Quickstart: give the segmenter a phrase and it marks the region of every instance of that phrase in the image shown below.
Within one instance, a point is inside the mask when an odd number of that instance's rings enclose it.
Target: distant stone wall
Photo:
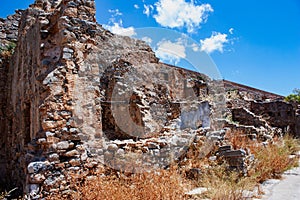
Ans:
[[[299,117],[299,110],[298,106],[292,103],[285,102],[283,96],[253,88],[243,85],[228,81],[224,81],[225,88],[227,97],[228,116],[232,118],[233,121],[242,124],[237,129],[243,132],[247,132],[247,134],[263,132],[270,135],[277,134],[283,134],[288,133],[298,137],[300,136],[299,127],[299,121],[297,121]],[[227,126],[232,128],[237,126],[232,126],[232,124]],[[249,127],[242,127],[247,126]]]
[[[261,123],[265,121],[251,113],[261,109],[250,109],[251,101],[257,98],[263,100],[276,95],[232,84],[228,86],[221,81],[213,81],[202,74],[160,63],[154,52],[145,42],[112,34],[95,21],[95,5],[93,0],[37,0],[28,9],[21,11],[5,20],[0,20],[0,39],[2,47],[12,42],[18,43],[11,58],[1,56],[0,69],[0,113],[0,181],[9,189],[16,187],[33,198],[41,198],[56,192],[67,194],[72,191],[69,185],[72,173],[80,174],[87,178],[92,176],[98,166],[105,164],[117,168],[126,164],[123,160],[125,153],[135,156],[134,161],[144,161],[146,166],[168,165],[171,158],[181,159],[187,149],[196,139],[196,135],[205,135],[218,141],[225,135],[222,121],[226,114],[232,115],[232,109],[236,109],[234,115],[236,120],[247,120],[244,124]],[[232,95],[227,102],[231,109],[226,109],[225,91]],[[298,120],[294,127],[299,131],[299,112],[292,120]],[[235,94],[232,89],[238,90]],[[209,131],[215,131],[212,135]]]
[[[233,82],[226,80],[224,80],[224,85],[229,96],[230,95],[240,95],[245,99],[260,100],[264,101],[265,100],[275,100],[275,99],[279,100],[283,100],[284,98],[283,96],[269,92],[258,89],[244,85]]]
[[[299,126],[297,119],[299,118],[299,113],[298,115],[299,110],[297,109],[297,105],[294,105],[294,104],[281,101],[265,102],[257,102],[253,101],[250,108],[252,112],[256,115],[260,116],[267,121],[270,126],[275,127],[281,128],[284,132],[287,132],[298,137],[300,136],[300,133],[298,128]]]

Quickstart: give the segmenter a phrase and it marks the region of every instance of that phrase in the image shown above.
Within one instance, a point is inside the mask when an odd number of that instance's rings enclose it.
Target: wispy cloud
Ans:
[[[120,22],[115,22],[111,25],[103,25],[104,28],[107,29],[113,33],[116,34],[124,36],[128,36],[131,37],[135,35],[136,35],[136,33],[134,27],[131,26],[131,27],[124,28],[122,24],[122,21],[118,21]]]
[[[160,0],[154,4],[157,12],[157,14],[153,16],[157,23],[158,23],[162,26],[172,28],[179,28],[186,27],[188,32],[191,33],[200,27],[201,24],[206,22],[209,13],[214,11],[210,4],[195,5],[194,2],[195,1],[187,2],[184,0]]]
[[[134,3],[134,8],[137,9],[139,9],[139,5],[135,4]]]
[[[140,39],[142,39],[142,40],[146,42],[146,43],[150,45],[152,43],[152,39],[149,37],[144,37]]]
[[[128,28],[123,27],[123,23],[122,19],[116,20],[123,14],[117,9],[113,10],[107,10],[112,14],[107,25],[104,24],[103,27],[108,30],[115,34],[132,37],[132,36],[136,35],[136,33],[134,27],[126,27]]]
[[[208,53],[211,53],[215,51],[223,52],[224,44],[229,42],[229,40],[227,38],[227,34],[217,33],[219,32],[213,32],[210,38],[207,38],[203,40],[200,40],[201,46],[201,51],[204,51]]]
[[[154,8],[152,5],[148,5],[144,4],[144,9],[143,14],[147,15],[147,17],[149,17],[151,13]]]
[[[173,42],[169,40],[163,40],[158,43],[156,49],[154,49],[155,52],[157,57],[159,57],[162,61],[169,62],[173,64],[177,64],[182,58],[186,58],[186,49],[184,45],[180,39],[176,42]]]
[[[107,11],[113,15],[111,17],[121,16],[123,14],[118,10],[120,9],[116,9],[112,10],[114,9],[110,9]]]
[[[229,31],[230,34],[233,34],[234,32],[234,28],[230,28]]]
[[[194,43],[191,45],[192,50],[195,52],[199,51],[200,49],[199,45]]]

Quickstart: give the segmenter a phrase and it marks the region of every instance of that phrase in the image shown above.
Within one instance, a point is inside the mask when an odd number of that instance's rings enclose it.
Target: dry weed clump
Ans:
[[[291,158],[290,155],[296,153],[299,149],[299,140],[296,139],[288,135],[287,135],[282,138],[276,139],[273,144],[270,144],[266,146],[261,146],[258,148],[253,150],[252,154],[253,153],[256,159],[254,166],[250,171],[250,175],[256,177],[258,182],[262,182],[268,179],[273,178],[281,178],[281,174],[285,171],[293,167],[298,166],[299,159],[297,157]]]
[[[295,153],[300,150],[300,145],[299,140],[294,138],[287,134],[283,137],[279,138],[274,138],[273,141],[266,145],[261,145],[258,141],[252,140],[246,135],[244,135],[239,132],[232,132],[228,137],[234,149],[238,149],[242,148],[247,149],[254,155],[255,161],[249,171],[249,176],[256,178],[256,182],[262,182],[268,179],[273,178],[280,178],[282,173],[287,170],[298,165],[298,158],[290,158],[290,155]]]
[[[50,199],[73,199],[96,200],[125,200],[129,199],[136,200],[145,199],[149,200],[166,199],[184,199],[185,187],[184,181],[180,175],[175,168],[168,170],[158,170],[154,172],[146,172],[139,174],[134,174],[129,177],[123,176],[109,176],[105,177],[101,176],[98,176],[93,179],[87,180],[82,183],[77,183],[74,180],[72,187],[76,190],[68,196],[63,196],[53,195]]]
[[[207,192],[201,194],[199,198],[206,198],[216,200],[236,200],[245,199],[245,191],[252,191],[256,184],[256,181],[250,177],[242,176],[239,172],[235,171],[229,171],[226,163],[221,165],[216,165],[211,167],[207,169],[203,175],[202,179],[199,181],[198,186],[207,188]]]
[[[204,198],[220,200],[223,199],[229,200],[246,199],[250,197],[246,194],[247,192],[251,195],[258,195],[250,192],[260,183],[270,178],[280,178],[281,174],[289,168],[297,166],[298,162],[298,158],[291,158],[290,155],[299,151],[299,141],[291,136],[287,135],[282,138],[275,138],[273,143],[265,146],[256,141],[252,140],[247,136],[240,133],[231,133],[228,138],[234,149],[247,149],[255,156],[255,160],[251,168],[248,172],[247,176],[245,176],[236,171],[229,171],[226,163],[221,165],[212,164],[205,170],[203,170],[202,178],[198,182],[198,187],[205,187],[207,191],[199,196],[199,198]]]

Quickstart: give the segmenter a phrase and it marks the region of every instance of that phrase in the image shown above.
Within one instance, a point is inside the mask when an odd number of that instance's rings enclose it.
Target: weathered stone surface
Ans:
[[[227,146],[221,146],[217,152],[216,155],[221,158],[224,158],[228,163],[231,168],[235,168],[245,172],[246,168],[245,160],[247,153],[245,150],[241,149],[236,150],[232,150],[232,147],[229,145],[225,145]]]
[[[27,187],[28,195],[30,199],[39,199],[40,197],[39,193],[40,189],[40,188],[39,184],[28,184]]]
[[[299,134],[300,111],[295,112],[295,107],[283,102],[253,102],[253,100],[263,101],[280,97],[280,96],[233,83],[225,82],[228,94],[227,103],[229,108],[225,114],[234,120],[230,122],[219,118],[225,110],[219,110],[215,100],[225,101],[223,93],[224,87],[223,82],[213,81],[203,74],[160,63],[154,52],[145,42],[127,37],[114,35],[95,22],[95,1],[47,0],[37,0],[29,8],[5,19],[0,19],[0,42],[1,48],[17,41],[13,56],[7,57],[0,56],[0,101],[0,184],[15,183],[10,188],[18,187],[29,195],[32,199],[46,196],[51,192],[71,193],[67,185],[68,173],[72,172],[89,174],[105,160],[109,164],[112,160],[117,167],[127,164],[122,160],[127,156],[133,157],[135,162],[146,161],[145,166],[168,166],[171,156],[177,161],[184,158],[188,146],[200,141],[204,141],[199,158],[210,154],[216,144],[222,144],[225,136],[223,125],[251,136],[262,137],[271,140],[276,131],[283,129],[295,131]],[[232,166],[237,167],[243,166],[245,154],[240,150],[233,150],[227,146],[219,149]],[[151,155],[154,159],[147,159],[146,155]],[[194,170],[193,176],[199,176]]]
[[[296,136],[300,135],[299,129],[295,128],[299,126],[299,124],[297,120],[297,116],[296,111],[297,113],[296,105],[289,103],[281,101],[267,102],[260,102],[253,101],[251,104],[250,108],[252,112],[259,116],[262,116],[267,122],[270,126],[280,128],[286,132],[288,132]]]
[[[69,148],[70,146],[69,142],[67,141],[64,141],[60,142],[56,144],[56,148],[59,150],[65,150]]]
[[[46,170],[49,163],[47,162],[33,162],[29,164],[27,168],[28,172],[29,173],[31,174],[36,173],[41,171]]]
[[[49,161],[52,162],[59,161],[59,155],[55,153],[51,154],[49,156]]]
[[[66,151],[65,156],[70,157],[72,157],[80,155],[80,153],[76,150],[72,150],[67,152]]]
[[[32,174],[28,177],[30,177],[29,182],[33,184],[38,184],[42,183],[45,179],[45,176],[41,174]]]
[[[245,108],[235,108],[233,109],[232,110],[232,120],[235,121],[236,121],[244,125],[254,126],[257,127],[266,126],[266,122],[263,120],[258,117],[260,116],[257,116]]]

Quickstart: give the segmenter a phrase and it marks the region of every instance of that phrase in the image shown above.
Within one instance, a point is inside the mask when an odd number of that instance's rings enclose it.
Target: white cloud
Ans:
[[[124,28],[122,24],[122,23],[121,19],[119,22],[115,22],[111,23],[114,25],[103,25],[104,28],[107,29],[113,33],[116,34],[124,36],[128,36],[131,37],[135,35],[136,35],[135,29],[132,27],[130,27]]]
[[[233,34],[234,30],[234,28],[230,28],[229,31],[230,34]]]
[[[134,3],[134,8],[137,9],[139,9],[139,5],[135,4]]]
[[[124,28],[123,25],[122,19],[119,19],[117,22],[116,18],[121,18],[118,16],[122,16],[122,13],[117,9],[113,10],[108,10],[110,14],[111,13],[112,13],[111,18],[110,16],[109,22],[107,25],[103,24],[103,27],[108,30],[115,34],[132,37],[132,36],[136,35],[136,33],[134,27],[130,27]]]
[[[157,49],[154,49],[155,52],[157,57],[166,62],[168,62],[176,64],[180,61],[181,58],[186,58],[185,47],[179,39],[176,43],[174,43],[168,40],[161,40],[157,45]]]
[[[227,34],[222,34],[217,32],[213,32],[210,38],[207,38],[203,40],[200,40],[201,46],[201,51],[206,51],[204,52],[210,53],[214,51],[218,51],[223,52],[224,44],[229,42],[227,38]]]
[[[214,12],[210,4],[195,5],[194,2],[195,1],[187,2],[184,0],[160,0],[155,3],[157,13],[154,17],[157,23],[165,27],[173,28],[177,28],[186,27],[188,32],[191,33],[195,31],[195,29],[200,28],[200,24],[205,23],[210,12]]]
[[[118,10],[120,9],[114,9],[116,10],[110,9],[107,11],[110,13],[112,13],[112,17],[120,16],[123,14]]]
[[[195,52],[199,51],[200,49],[199,45],[194,43],[191,45],[192,50]]]
[[[152,39],[149,37],[143,37],[142,40],[146,42],[146,43],[150,45],[152,43]]]
[[[148,18],[150,15],[150,14],[154,8],[152,5],[145,5],[144,3],[144,9],[143,14],[147,15]]]

